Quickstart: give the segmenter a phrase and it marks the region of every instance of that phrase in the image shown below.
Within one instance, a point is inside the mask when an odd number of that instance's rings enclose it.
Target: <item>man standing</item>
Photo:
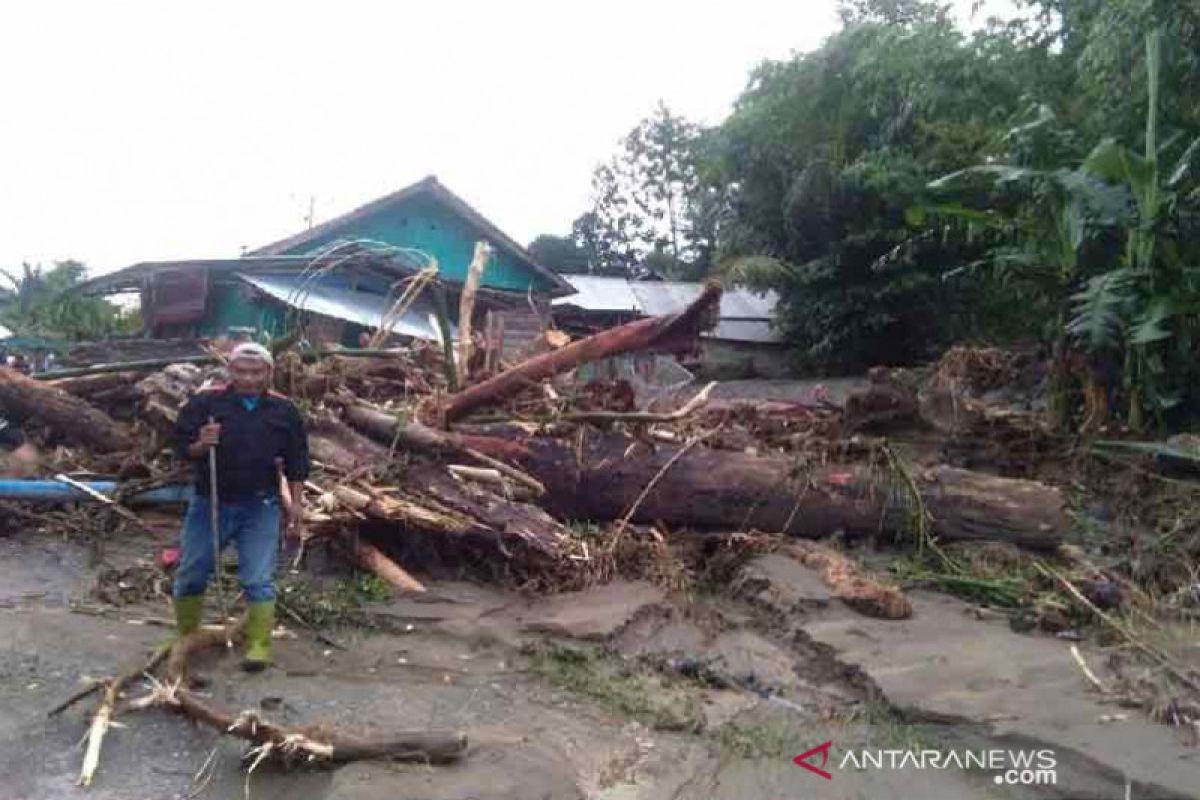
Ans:
[[[309,471],[307,439],[302,418],[295,406],[283,396],[269,390],[274,362],[269,350],[255,343],[243,343],[233,348],[228,365],[229,382],[198,392],[181,410],[174,435],[177,453],[192,461],[196,477],[182,533],[181,557],[174,584],[177,635],[182,636],[198,629],[202,616],[203,594],[215,566],[208,453],[216,449],[220,550],[232,540],[238,549],[238,578],[249,603],[246,629],[247,647],[242,668],[258,672],[270,663],[270,637],[275,617],[275,568],[281,510],[278,466],[281,461],[291,497],[287,525],[289,536],[297,530],[301,514],[302,487]]]

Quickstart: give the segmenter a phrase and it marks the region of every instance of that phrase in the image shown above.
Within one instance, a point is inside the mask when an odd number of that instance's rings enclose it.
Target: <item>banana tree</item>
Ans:
[[[1103,140],[1085,160],[1081,168],[1110,186],[1119,187],[1131,196],[1131,215],[1125,227],[1125,247],[1120,264],[1094,278],[1073,297],[1076,309],[1067,330],[1091,349],[1121,344],[1125,352],[1124,382],[1129,402],[1127,423],[1136,430],[1144,427],[1148,411],[1161,423],[1164,412],[1181,403],[1197,337],[1197,315],[1200,311],[1200,270],[1187,266],[1186,237],[1180,229],[1181,211],[1195,200],[1198,183],[1196,166],[1200,156],[1200,137],[1186,147],[1169,173],[1160,169],[1160,159],[1177,145],[1176,139],[1160,142],[1158,127],[1162,38],[1157,30],[1146,38],[1148,101],[1144,149],[1141,154],[1110,139]]]
[[[1050,109],[1038,106],[1034,120],[1011,128],[1002,141],[1012,157],[1024,163],[985,163],[951,173],[928,184],[932,193],[955,200],[914,210],[909,219],[915,224],[926,224],[927,216],[960,226],[959,235],[988,237],[993,243],[985,259],[958,269],[990,268],[1028,302],[1044,309],[1048,323],[1044,334],[1054,341],[1056,357],[1052,374],[1051,409],[1056,425],[1064,426],[1069,416],[1068,394],[1070,378],[1067,362],[1067,325],[1072,297],[1104,252],[1099,240],[1129,218],[1130,202],[1127,190],[1104,182],[1087,170],[1053,165],[1064,156],[1059,143],[1071,134],[1058,128],[1058,120]]]

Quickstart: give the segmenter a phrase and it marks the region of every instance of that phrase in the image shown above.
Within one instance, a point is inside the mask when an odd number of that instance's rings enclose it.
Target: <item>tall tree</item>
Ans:
[[[589,257],[587,251],[578,244],[573,236],[559,236],[551,234],[542,234],[535,238],[528,248],[535,261],[552,271],[565,274],[578,273],[587,273],[589,268]]]
[[[629,273],[653,253],[655,263],[675,276],[706,271],[714,247],[715,227],[710,208],[704,206],[700,175],[702,130],[660,103],[652,115],[639,123],[622,140],[618,152],[592,174],[593,207],[575,222],[576,242],[594,257],[593,270]]]

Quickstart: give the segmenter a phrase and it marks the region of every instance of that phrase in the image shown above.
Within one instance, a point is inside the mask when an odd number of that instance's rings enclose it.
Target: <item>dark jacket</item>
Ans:
[[[254,410],[248,410],[240,397],[224,385],[218,385],[194,395],[180,412],[173,438],[176,453],[193,463],[196,492],[206,497],[210,494],[208,454],[193,460],[188,453],[188,447],[198,439],[200,427],[208,423],[210,417],[221,424],[220,442],[216,449],[218,470],[218,488],[220,499],[236,499],[258,494],[278,495],[277,458],[282,460],[287,481],[296,482],[306,480],[310,469],[307,438],[302,417],[296,407],[284,396],[271,392],[261,395]]]

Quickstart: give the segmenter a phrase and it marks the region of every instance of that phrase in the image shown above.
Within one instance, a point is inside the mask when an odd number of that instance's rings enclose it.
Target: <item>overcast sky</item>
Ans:
[[[432,173],[523,243],[542,232],[563,232],[586,204],[591,168],[611,153],[618,138],[663,99],[679,113],[710,124],[723,118],[756,62],[814,48],[836,28],[835,0],[740,0],[736,4],[670,0],[431,2],[132,1],[6,2],[0,12],[0,267],[72,257],[103,273],[145,259],[228,257],[303,229],[312,196],[317,223]],[[956,0],[964,14],[971,0]]]

